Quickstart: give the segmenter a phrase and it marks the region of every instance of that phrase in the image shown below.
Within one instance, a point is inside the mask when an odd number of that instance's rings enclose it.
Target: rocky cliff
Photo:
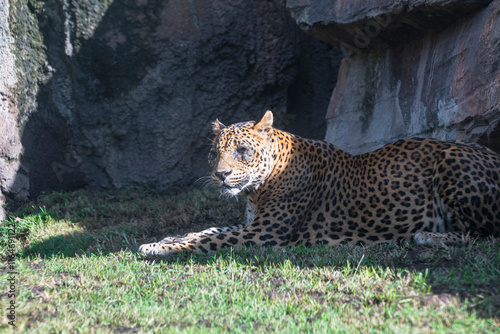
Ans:
[[[0,188],[7,200],[20,200],[54,189],[130,187],[148,185],[162,190],[187,186],[209,172],[206,158],[210,141],[210,122],[217,118],[227,123],[259,118],[267,108],[275,111],[279,126],[312,137],[323,137],[326,129],[324,119],[341,57],[340,50],[305,34],[297,27],[282,1],[212,1],[85,0],[81,1],[65,0],[0,0],[0,59],[2,66],[0,77]]]
[[[312,35],[336,45],[342,46],[351,53],[342,62],[336,87],[332,94],[327,116],[328,127],[326,136],[327,140],[352,153],[360,153],[372,150],[396,139],[404,137],[432,137],[447,140],[462,140],[481,143],[500,152],[500,66],[500,1],[451,1],[447,0],[419,1],[392,1],[382,0],[358,1],[288,0],[287,4],[299,26]]]

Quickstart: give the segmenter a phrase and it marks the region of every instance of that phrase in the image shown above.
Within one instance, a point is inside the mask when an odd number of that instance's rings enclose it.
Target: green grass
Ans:
[[[7,265],[8,244],[7,224],[15,224],[19,236],[14,245],[16,276],[16,331],[36,333],[133,333],[168,332],[209,333],[213,332],[348,333],[492,333],[500,331],[500,244],[497,240],[482,240],[466,246],[454,247],[428,247],[390,244],[361,247],[263,248],[227,249],[211,255],[184,254],[166,258],[151,258],[135,253],[139,245],[168,235],[200,230],[206,227],[240,223],[243,218],[243,202],[219,199],[217,194],[199,190],[170,194],[134,190],[124,191],[55,193],[44,196],[11,216],[10,221],[1,225],[0,251],[3,266]],[[11,299],[7,296],[10,282],[2,278],[0,282],[0,332],[12,330],[4,311]]]

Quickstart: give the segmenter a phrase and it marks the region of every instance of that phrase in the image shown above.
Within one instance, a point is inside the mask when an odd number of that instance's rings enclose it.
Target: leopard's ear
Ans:
[[[273,115],[272,111],[268,110],[263,117],[258,123],[254,125],[254,129],[259,132],[267,136],[271,134],[273,129]]]
[[[220,131],[221,130],[226,127],[226,126],[217,119],[212,123],[212,129],[213,133],[217,135]]]

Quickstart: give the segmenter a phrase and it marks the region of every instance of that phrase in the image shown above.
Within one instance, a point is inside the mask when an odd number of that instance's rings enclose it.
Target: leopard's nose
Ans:
[[[229,175],[232,173],[232,170],[222,170],[214,173],[221,181],[224,181],[227,177]]]

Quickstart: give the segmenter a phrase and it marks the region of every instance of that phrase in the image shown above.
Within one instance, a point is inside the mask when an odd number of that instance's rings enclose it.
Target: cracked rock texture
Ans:
[[[308,33],[333,44],[345,47],[351,53],[342,62],[336,87],[332,94],[327,116],[327,140],[354,154],[370,151],[396,139],[407,137],[431,137],[447,140],[461,140],[480,143],[500,152],[500,65],[500,1],[387,1],[383,0],[357,1],[288,0],[287,4],[298,24]]]
[[[141,187],[146,185],[156,189],[173,189],[188,186],[209,172],[207,157],[211,135],[210,122],[217,118],[228,123],[260,118],[268,108],[275,112],[278,126],[311,137],[322,138],[326,130],[324,119],[342,55],[340,49],[305,34],[294,22],[283,1],[203,0],[187,1],[114,0],[70,0],[16,1],[0,0],[0,134],[0,204],[5,200],[13,202],[36,196],[44,191],[73,189],[81,187],[102,188]]]
[[[6,199],[4,194],[8,194],[14,198],[22,200],[28,196],[29,184],[26,179],[26,172],[20,161],[22,151],[22,147],[18,124],[19,111],[17,107],[17,98],[15,88],[18,83],[18,79],[16,73],[15,56],[11,51],[11,46],[14,41],[11,36],[9,25],[9,0],[0,0],[0,45],[0,62],[1,66],[0,75],[0,206],[0,222],[6,218],[3,206]]]

